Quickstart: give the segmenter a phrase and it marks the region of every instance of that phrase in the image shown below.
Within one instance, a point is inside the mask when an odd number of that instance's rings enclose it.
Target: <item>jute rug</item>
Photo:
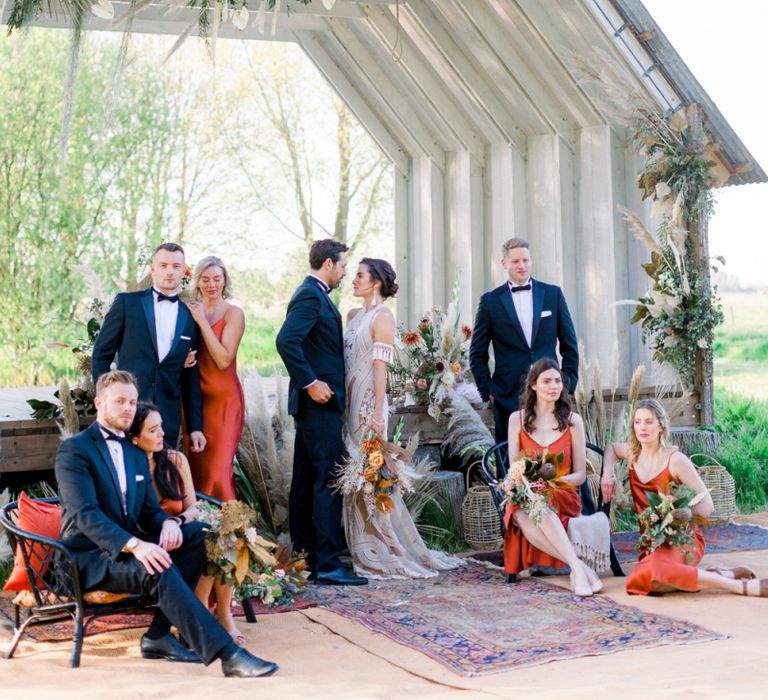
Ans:
[[[466,677],[496,673],[558,660],[666,645],[677,645],[722,639],[727,636],[678,619],[643,612],[633,607],[621,605],[603,594],[583,599],[558,586],[527,577],[514,585],[505,584],[502,572],[479,564],[469,564],[466,568],[443,573],[434,579],[375,582],[357,587],[310,587],[307,593],[319,606],[350,619],[401,644],[421,652],[458,674]]]

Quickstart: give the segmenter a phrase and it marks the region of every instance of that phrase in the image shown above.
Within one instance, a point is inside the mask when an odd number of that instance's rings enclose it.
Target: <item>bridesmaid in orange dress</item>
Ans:
[[[571,567],[571,588],[576,595],[589,596],[602,589],[602,583],[594,570],[579,559],[567,533],[568,521],[581,515],[581,503],[577,488],[586,480],[586,440],[582,418],[572,412],[567,394],[564,390],[562,373],[557,362],[548,357],[535,362],[527,376],[520,402],[520,410],[511,414],[509,421],[509,458],[511,463],[522,451],[531,457],[546,450],[554,453],[563,452],[565,459],[558,469],[558,478],[572,486],[574,490],[557,488],[554,492],[555,512],[550,511],[537,526],[520,506],[509,504],[505,513],[504,568],[507,573],[517,573],[531,567],[562,567],[564,562]]]
[[[195,521],[200,517],[196,503],[196,492],[189,464],[184,454],[167,448],[163,441],[162,419],[158,408],[152,404],[142,402],[137,405],[136,415],[128,434],[134,444],[144,451],[147,456],[154,487],[161,506],[169,515],[179,517],[185,521]],[[195,592],[199,600],[207,607],[214,582],[213,577],[202,575],[199,580]],[[224,619],[223,624],[238,645],[245,646],[247,640],[231,621],[231,611],[229,620]],[[233,587],[218,584],[217,595],[221,596],[222,604],[231,605]],[[229,607],[223,609],[230,611]]]
[[[649,504],[646,491],[665,492],[671,482],[687,485],[697,493],[706,492],[706,488],[691,461],[673,446],[669,446],[669,420],[661,404],[655,400],[641,400],[634,405],[630,443],[613,443],[606,451],[601,485],[605,502],[610,502],[616,490],[614,466],[617,461],[625,459],[629,462],[629,483],[635,509],[639,515]],[[768,579],[757,580],[754,572],[746,567],[704,569],[699,567],[705,551],[705,541],[699,529],[693,528],[694,543],[684,548],[662,545],[647,556],[643,555],[627,579],[627,592],[636,595],[653,595],[673,591],[696,591],[706,589],[716,589],[738,594],[768,597]],[[715,509],[709,493],[692,508],[693,512],[705,518]]]
[[[205,450],[197,453],[188,451],[189,435],[184,434],[185,451],[189,456],[193,477],[198,490],[223,501],[235,499],[233,463],[242,431],[244,416],[244,396],[237,372],[236,356],[245,328],[245,320],[243,310],[227,301],[232,295],[230,278],[222,259],[209,255],[199,262],[194,271],[192,285],[194,300],[186,304],[200,329],[202,341],[197,359],[203,400],[203,421],[207,442]]]
[[[224,501],[236,499],[233,464],[242,431],[244,418],[244,396],[237,372],[236,356],[245,328],[245,319],[243,310],[227,301],[232,295],[231,280],[224,262],[216,256],[207,256],[196,265],[191,285],[194,297],[187,305],[201,332],[202,341],[197,358],[203,402],[203,422],[207,443],[204,452],[189,451],[189,435],[184,431],[184,443],[195,485],[199,491]],[[216,617],[238,643],[244,643],[245,638],[234,624],[231,613],[233,588],[207,577],[202,577],[201,585],[207,580],[213,588],[216,604]]]

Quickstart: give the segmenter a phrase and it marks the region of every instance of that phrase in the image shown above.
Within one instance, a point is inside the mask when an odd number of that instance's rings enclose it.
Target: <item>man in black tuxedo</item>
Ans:
[[[333,585],[366,584],[368,579],[355,576],[343,567],[340,558],[344,545],[342,522],[342,496],[334,491],[333,482],[337,466],[343,461],[342,416],[345,409],[345,375],[342,320],[338,310],[329,296],[330,291],[338,286],[345,275],[347,246],[331,238],[313,242],[309,256],[311,272],[297,289],[289,303],[285,321],[276,338],[277,349],[290,375],[288,408],[296,423],[296,431],[293,473],[289,502],[290,528],[294,551],[308,551],[310,568],[317,583]]]
[[[482,296],[478,306],[470,349],[470,367],[483,400],[491,402],[494,410],[495,436],[497,442],[508,439],[508,422],[510,414],[517,410],[522,384],[531,365],[543,357],[557,358],[558,342],[566,388],[574,392],[578,379],[578,345],[575,329],[562,290],[558,287],[530,278],[531,260],[527,241],[514,238],[504,243],[502,251],[502,267],[508,272],[508,282]],[[496,366],[492,377],[489,370],[489,346],[492,342]]]
[[[186,306],[180,302],[177,292],[185,271],[185,257],[183,249],[176,243],[163,243],[156,249],[151,266],[153,287],[143,291],[118,294],[106,316],[93,350],[92,369],[94,385],[102,374],[108,372],[117,353],[117,368],[131,372],[138,380],[140,400],[154,403],[160,410],[166,437],[172,447],[176,446],[180,429],[182,403],[192,451],[198,452],[204,449],[206,441],[203,431],[202,404],[198,366],[184,367],[188,352],[197,349],[200,337],[198,328]]]
[[[74,554],[85,590],[103,590],[121,593],[140,593],[152,596],[159,607],[141,643],[141,653],[146,658],[209,664],[215,659],[221,659],[224,676],[251,677],[272,674],[277,668],[276,664],[259,659],[238,646],[195,595],[193,589],[205,566],[204,525],[196,522],[186,523],[165,513],[158,503],[146,455],[124,438],[136,412],[138,388],[135,378],[128,372],[115,370],[101,376],[96,387],[97,420],[85,431],[63,442],[56,453],[55,470],[62,506],[62,527],[60,539]],[[171,633],[171,624],[175,625],[192,650],[185,647]]]

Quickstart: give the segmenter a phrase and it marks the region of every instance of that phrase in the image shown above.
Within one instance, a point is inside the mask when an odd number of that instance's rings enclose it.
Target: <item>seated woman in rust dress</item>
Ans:
[[[602,589],[602,583],[594,570],[580,559],[568,534],[569,520],[579,518],[582,509],[578,488],[586,479],[586,439],[582,418],[571,411],[570,402],[564,387],[562,371],[556,361],[546,358],[537,361],[529,370],[521,397],[519,410],[511,414],[509,421],[509,458],[512,463],[521,452],[531,457],[546,450],[551,453],[563,453],[564,459],[557,467],[557,477],[573,488],[553,488],[552,493],[554,510],[549,510],[537,526],[521,506],[510,503],[505,514],[506,531],[504,541],[504,568],[507,573],[516,573],[532,567],[562,567],[564,561],[571,569],[571,589],[578,596],[589,596]],[[598,527],[608,528],[608,522],[599,518],[589,522]]]
[[[686,485],[698,494],[706,494],[692,509],[695,514],[706,517],[715,509],[712,500],[693,463],[675,447],[669,445],[669,419],[660,403],[653,399],[637,401],[633,411],[629,443],[612,443],[606,452],[601,485],[605,502],[609,502],[615,494],[616,484],[614,466],[617,461],[625,459],[629,462],[629,484],[636,512],[640,514],[650,505],[646,492],[667,492],[671,482]],[[746,567],[704,569],[699,567],[704,554],[705,543],[701,530],[692,527],[693,544],[681,548],[664,544],[642,557],[627,579],[627,592],[636,595],[651,595],[678,590],[687,591],[714,589],[750,596],[768,597],[768,579],[757,580],[754,572]]]
[[[156,493],[161,506],[169,515],[177,516],[187,521],[197,520],[198,516],[195,487],[188,462],[184,454],[167,448],[163,441],[164,434],[161,416],[157,407],[150,403],[139,403],[134,420],[128,433],[132,442],[146,453]],[[247,642],[243,634],[235,627],[230,606],[233,590],[233,586],[220,586],[227,607],[217,608],[216,616],[222,626],[230,633],[237,644],[244,647]],[[195,591],[198,597],[207,607],[214,577],[201,576]]]

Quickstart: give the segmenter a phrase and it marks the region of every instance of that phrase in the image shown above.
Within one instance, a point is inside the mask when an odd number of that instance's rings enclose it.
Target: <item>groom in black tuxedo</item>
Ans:
[[[578,345],[575,329],[562,290],[558,287],[530,278],[531,259],[527,242],[513,237],[503,245],[501,264],[508,274],[508,279],[503,285],[483,295],[478,306],[470,349],[470,367],[483,400],[491,402],[494,410],[495,438],[498,443],[508,439],[508,422],[510,414],[517,409],[523,382],[531,365],[539,359],[546,357],[557,358],[558,343],[562,370],[567,391],[574,392],[578,379]],[[489,368],[489,346],[492,342],[496,367],[492,377]]]
[[[182,403],[192,451],[197,452],[204,450],[206,439],[203,432],[202,405],[199,372],[196,364],[188,368],[184,367],[188,352],[197,349],[199,342],[199,330],[186,306],[180,302],[177,294],[185,269],[185,255],[182,247],[174,243],[163,243],[155,250],[151,266],[153,287],[143,291],[118,294],[107,314],[95,344],[92,357],[92,369],[94,385],[102,374],[108,372],[116,354],[118,368],[131,372],[138,380],[140,400],[153,403],[160,409],[165,434],[171,446],[176,446],[180,428]]]
[[[167,514],[158,504],[146,455],[124,437],[136,413],[138,388],[135,378],[128,372],[115,370],[101,376],[96,386],[97,419],[88,429],[62,443],[56,455],[55,470],[62,507],[61,541],[74,553],[84,589],[149,595],[156,601],[158,609],[148,630],[141,640],[141,653],[144,658],[208,664],[220,658],[225,676],[252,677],[274,673],[278,665],[260,659],[241,649],[198,599],[193,590],[206,564],[204,524],[196,522],[185,523]],[[171,633],[171,624],[175,625],[192,650],[182,645]]]
[[[337,308],[329,296],[345,276],[347,246],[332,238],[313,242],[309,256],[311,272],[297,289],[289,303],[284,323],[276,338],[277,349],[290,375],[288,410],[296,422],[296,431],[293,472],[289,502],[290,528],[294,551],[308,551],[310,568],[316,583],[330,585],[355,585],[367,583],[367,579],[353,575],[343,567],[340,558],[344,545],[342,522],[342,496],[334,491],[333,482],[337,466],[343,461],[342,415],[345,409],[345,373],[342,320]]]

